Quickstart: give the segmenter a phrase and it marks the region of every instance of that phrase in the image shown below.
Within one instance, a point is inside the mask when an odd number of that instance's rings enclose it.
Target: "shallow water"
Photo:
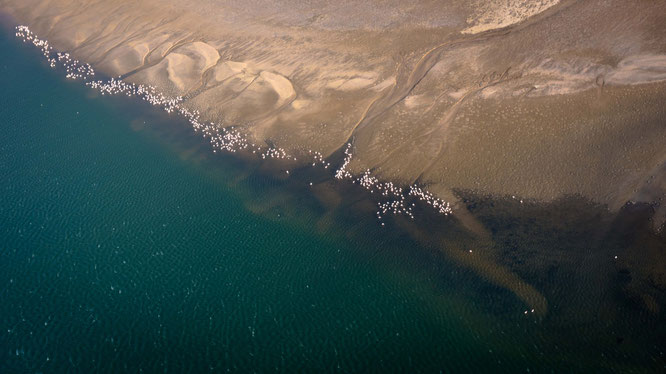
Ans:
[[[276,164],[267,165],[216,154],[181,121],[128,99],[101,97],[78,82],[65,81],[61,72],[50,70],[31,47],[19,44],[5,28],[0,39],[0,250],[0,372],[277,371],[506,371],[663,371],[666,335],[663,312],[645,307],[645,293],[663,308],[663,292],[642,281],[637,272],[619,267],[613,256],[634,255],[633,247],[658,247],[666,240],[643,229],[649,212],[631,206],[621,219],[590,203],[573,197],[546,205],[479,196],[464,192],[470,210],[492,235],[492,244],[480,243],[453,219],[422,211],[414,224],[392,219],[382,228],[374,218],[374,202],[356,186],[340,184],[323,171],[295,170],[287,179]],[[507,269],[538,289],[549,302],[545,315],[525,314],[526,305],[510,291],[491,280],[497,269]],[[452,251],[489,251],[483,266],[462,266]]]

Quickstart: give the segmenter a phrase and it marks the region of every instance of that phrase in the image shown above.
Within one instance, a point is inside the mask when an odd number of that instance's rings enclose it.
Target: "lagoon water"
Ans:
[[[268,166],[214,154],[184,123],[129,99],[104,97],[48,68],[35,49],[18,43],[5,28],[0,39],[0,373],[69,372],[279,372],[326,371],[427,372],[658,371],[664,369],[664,317],[621,292],[625,283],[608,257],[627,243],[606,242],[598,252],[585,253],[590,228],[601,214],[590,204],[574,201],[563,208],[578,211],[583,206],[592,210],[569,222],[549,223],[502,213],[484,220],[502,250],[510,254],[518,274],[545,294],[550,306],[545,316],[524,313],[526,307],[515,295],[447,257],[445,251],[420,245],[396,225],[379,226],[372,213],[364,212],[363,196],[352,190],[347,200],[332,207],[314,197],[306,182],[335,186],[326,174],[295,173],[289,178],[270,173]],[[473,203],[481,213],[502,203],[480,199]],[[552,207],[533,207],[532,214],[552,216]],[[450,229],[451,241],[459,243],[460,229]],[[454,226],[454,220],[443,221],[442,227]]]

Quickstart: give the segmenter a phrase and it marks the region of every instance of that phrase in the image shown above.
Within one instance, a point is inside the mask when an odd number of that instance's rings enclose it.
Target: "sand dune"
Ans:
[[[216,65],[219,58],[219,54],[215,48],[203,42],[193,42],[175,48],[164,57],[162,61],[155,65],[137,72],[131,79],[135,79],[139,81],[153,82],[167,91],[177,95],[183,95],[198,87],[202,84],[202,77],[204,72]]]
[[[279,98],[276,104],[278,107],[283,105],[289,101],[297,95],[290,81],[284,76],[266,71],[261,71],[260,77],[270,85],[272,89],[276,92]]]

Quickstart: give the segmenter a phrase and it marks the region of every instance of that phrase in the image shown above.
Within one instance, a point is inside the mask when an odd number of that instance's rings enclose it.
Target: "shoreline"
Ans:
[[[441,214],[445,216],[450,213],[450,206],[424,191],[419,189],[402,190],[390,182],[381,182],[367,172],[356,178],[345,168],[352,153],[341,155],[342,167],[338,169],[320,153],[312,151],[294,156],[290,156],[282,149],[269,146],[265,149],[258,147],[252,149],[248,140],[239,133],[209,124],[204,124],[200,119],[198,112],[178,107],[178,103],[183,99],[170,99],[153,88],[132,84],[127,84],[112,78],[112,81],[93,81],[87,85],[102,91],[102,95],[107,94],[130,94],[130,96],[142,96],[143,100],[162,109],[167,113],[177,112],[183,116],[196,132],[198,130],[205,134],[214,153],[218,150],[225,150],[234,153],[239,150],[241,158],[251,158],[255,156],[260,165],[263,159],[270,159],[262,165],[275,164],[270,169],[286,178],[299,167],[290,162],[307,156],[312,157],[312,167],[319,167],[329,178],[352,180],[352,184],[356,184],[372,194],[382,195],[386,200],[373,200],[378,209],[375,213],[380,225],[384,226],[385,215],[393,213],[398,221],[403,217],[414,219],[412,201],[423,200]],[[433,245],[462,266],[473,269],[479,275],[493,283],[510,290],[528,305],[528,310],[536,311],[538,315],[543,316],[547,313],[547,304],[538,291],[525,284],[510,271],[499,265],[493,255],[481,257],[470,262],[467,257],[459,257],[464,251],[458,245],[451,249],[445,244],[435,244],[430,238],[421,243],[429,247]],[[460,202],[462,209],[455,217],[465,230],[472,234],[472,245],[481,248],[493,246],[490,234],[484,224],[467,211],[467,207]],[[87,65],[76,66],[71,64],[72,59],[56,54],[58,58],[50,63],[64,63],[68,76],[72,71],[79,72],[81,76],[73,75],[68,78],[81,78],[92,75]],[[412,236],[417,239],[432,235],[412,230]],[[538,200],[518,198],[519,202],[538,203]],[[44,48],[43,42],[38,42],[38,46]],[[462,192],[456,192],[457,196],[463,196]],[[300,169],[310,167],[301,165]],[[54,52],[46,48],[47,53]],[[309,160],[305,165],[311,165]],[[469,253],[474,253],[470,248]]]
[[[290,161],[297,161],[297,157],[287,154],[284,149],[272,146],[264,147],[251,143],[244,134],[233,126],[223,127],[215,123],[202,121],[198,111],[192,111],[180,105],[183,100],[182,96],[171,98],[158,91],[155,87],[127,83],[117,78],[94,80],[95,72],[90,65],[71,58],[69,53],[56,52],[47,41],[39,38],[27,26],[18,25],[14,35],[25,43],[31,44],[41,50],[50,67],[64,69],[67,73],[65,78],[83,81],[85,85],[97,91],[102,95],[124,95],[128,97],[136,97],[170,114],[174,113],[180,116],[190,124],[195,132],[200,132],[204,139],[208,139],[214,154],[218,151],[233,153],[239,152],[247,157],[251,154],[263,160],[270,159],[283,160],[283,167],[294,166]],[[345,169],[352,159],[351,144],[347,145],[342,165],[331,175],[340,180],[349,180],[360,185],[372,193],[377,192],[389,200],[380,204],[377,213],[381,221],[381,214],[405,214],[413,219],[411,208],[405,198],[411,197],[430,206],[445,216],[453,213],[450,204],[436,198],[432,194],[416,185],[407,186],[407,189],[399,187],[390,182],[381,182],[370,174],[370,169],[357,178]],[[298,155],[299,159],[310,157],[307,163],[314,167],[322,167],[327,170],[331,165],[318,151],[307,150]],[[285,168],[285,172],[288,176],[290,171]]]

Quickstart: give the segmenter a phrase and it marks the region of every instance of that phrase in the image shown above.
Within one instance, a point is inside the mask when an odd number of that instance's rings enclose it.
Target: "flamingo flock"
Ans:
[[[250,150],[264,159],[280,159],[297,161],[296,157],[288,154],[284,149],[272,146],[263,148],[249,141],[247,136],[234,126],[225,127],[213,122],[203,123],[200,112],[184,107],[182,96],[171,98],[158,91],[155,86],[125,82],[120,77],[107,80],[93,80],[95,72],[91,65],[72,58],[69,53],[59,52],[53,54],[53,49],[46,40],[39,39],[26,25],[16,26],[16,36],[40,49],[51,68],[62,67],[66,71],[66,78],[84,80],[87,86],[98,91],[103,95],[125,95],[129,97],[137,97],[170,113],[177,113],[187,119],[194,131],[209,140],[214,152],[223,151],[232,153],[244,150]],[[453,212],[449,203],[437,198],[431,193],[415,185],[410,185],[408,191],[390,182],[381,182],[367,170],[356,178],[348,169],[352,156],[352,144],[348,143],[344,151],[345,156],[342,165],[334,172],[334,177],[339,180],[350,180],[366,189],[373,195],[376,191],[380,197],[388,200],[378,203],[377,218],[384,227],[382,220],[386,214],[405,215],[414,220],[413,210],[415,203],[409,203],[408,198],[412,197],[434,208],[437,212],[446,216]],[[321,166],[327,170],[331,165],[319,151],[308,150],[308,155],[312,160],[312,167]]]
[[[357,183],[372,194],[376,191],[383,197],[389,197],[388,201],[378,203],[378,210],[375,214],[380,222],[385,214],[392,214],[397,215],[402,214],[414,219],[413,209],[416,204],[407,202],[407,197],[414,197],[420,201],[434,208],[437,212],[446,216],[453,213],[450,203],[446,202],[441,199],[437,198],[431,193],[413,184],[409,186],[409,190],[406,194],[404,189],[397,186],[392,182],[382,182],[376,177],[372,176],[369,169],[364,172],[360,177],[354,178],[347,168],[352,159],[351,146],[349,142],[344,152],[345,156],[342,166],[335,172],[335,178],[340,179],[352,179],[352,183]]]
[[[411,185],[409,190],[408,195],[413,196],[434,208],[437,212],[446,216],[453,213],[450,203],[443,200],[435,197],[432,193],[421,188],[415,185]]]
[[[347,170],[347,168],[352,158],[351,147],[351,143],[348,143],[344,151],[345,157],[341,166],[335,173],[335,179],[352,179],[353,175]]]
[[[56,53],[54,58],[53,50],[48,41],[39,38],[26,26],[22,25],[16,27],[16,37],[21,38],[23,42],[27,42],[32,44],[36,47],[40,49],[43,55],[51,67],[54,68],[59,64],[65,68],[66,72],[66,77],[72,79],[86,79],[95,75],[94,69],[90,65],[71,58],[69,53]]]
[[[308,154],[312,156],[313,158],[312,166],[314,167],[318,165],[316,164],[320,164],[327,170],[329,166],[331,166],[330,162],[327,162],[324,157],[320,152],[316,151],[308,150]]]

